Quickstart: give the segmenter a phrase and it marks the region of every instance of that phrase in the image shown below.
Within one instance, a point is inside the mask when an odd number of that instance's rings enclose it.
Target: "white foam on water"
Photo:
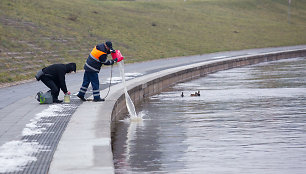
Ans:
[[[123,120],[121,120],[122,122],[129,123],[140,123],[142,124],[144,120],[150,120],[146,118],[143,118],[147,115],[147,111],[142,111],[138,113],[137,117],[128,117]]]
[[[142,122],[143,120],[143,118],[138,116],[136,117],[132,117],[130,118],[130,122]]]

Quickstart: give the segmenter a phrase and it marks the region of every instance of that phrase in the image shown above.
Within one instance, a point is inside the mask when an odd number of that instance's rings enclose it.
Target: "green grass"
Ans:
[[[82,69],[89,52],[96,44],[109,40],[113,41],[114,48],[120,50],[126,58],[125,62],[129,63],[162,58],[200,54],[222,51],[281,46],[306,44],[306,1],[293,0],[290,9],[290,22],[288,18],[288,1],[284,0],[186,0],[178,0],[124,1],[79,0],[0,0],[0,7],[0,83],[3,83],[32,78],[36,71],[42,67],[55,63],[65,63],[73,61],[77,63],[78,69]]]

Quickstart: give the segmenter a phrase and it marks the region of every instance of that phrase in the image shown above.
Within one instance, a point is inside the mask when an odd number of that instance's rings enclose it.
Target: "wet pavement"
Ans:
[[[138,108],[138,112],[145,120],[136,122],[127,120],[118,122],[113,137],[113,150],[116,173],[213,173],[217,174],[232,173],[266,173],[285,174],[290,173],[301,174],[306,172],[306,107],[306,58],[294,58],[233,69],[210,74],[205,77],[176,85],[167,91],[151,97]],[[197,98],[189,95],[199,90],[201,95]],[[185,96],[181,97],[181,91]]]

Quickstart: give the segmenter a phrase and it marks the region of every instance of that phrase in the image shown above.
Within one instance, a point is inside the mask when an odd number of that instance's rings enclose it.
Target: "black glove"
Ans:
[[[108,60],[102,64],[106,65],[113,65],[114,64],[114,60]]]
[[[116,62],[119,60],[116,58],[113,60]]]
[[[111,53],[116,53],[116,50],[110,50]]]

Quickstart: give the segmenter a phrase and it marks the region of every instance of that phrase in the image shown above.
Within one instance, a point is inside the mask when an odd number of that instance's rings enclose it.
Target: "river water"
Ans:
[[[116,123],[116,129],[113,133],[113,146],[115,173],[183,173],[234,174],[238,173],[257,174],[261,173],[270,174],[306,174],[306,58],[294,58],[217,72],[195,80],[178,84],[166,91],[147,99],[142,105],[137,107],[138,115],[144,116],[142,121],[132,122],[126,120]],[[200,91],[200,96],[193,98],[190,94]],[[183,91],[184,97],[180,96]]]

